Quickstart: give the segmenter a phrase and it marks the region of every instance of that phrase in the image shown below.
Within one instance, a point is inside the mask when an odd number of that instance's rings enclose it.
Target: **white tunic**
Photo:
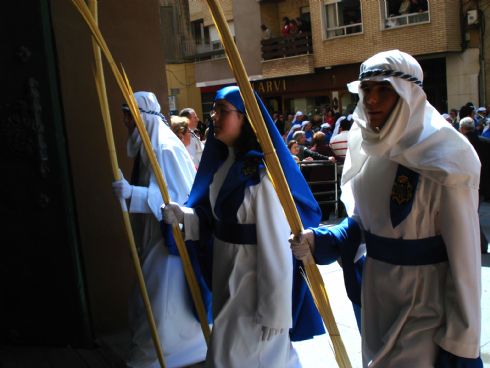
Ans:
[[[166,362],[167,367],[181,367],[205,360],[206,345],[199,323],[192,313],[192,301],[188,293],[180,257],[168,254],[160,228],[162,198],[151,168],[142,162],[140,166],[140,175],[139,186],[134,187],[130,204],[130,213],[144,214],[142,226],[134,229],[137,242],[142,248],[142,268]],[[186,201],[196,173],[190,158],[183,145],[167,126],[160,124],[158,131],[158,141],[163,143],[154,148],[159,165],[163,172],[171,200],[180,204]],[[130,324],[132,335],[132,345],[128,362],[128,367],[147,368],[156,368],[160,367],[156,354],[145,312],[144,306],[137,286],[135,286],[130,304]]]
[[[290,229],[279,201],[268,176],[262,171],[260,183],[246,188],[243,202],[238,210],[237,217],[239,224],[256,224],[257,244],[232,244],[214,238],[213,263],[213,308],[214,324],[206,362],[208,367],[218,368],[251,367],[283,368],[300,366],[298,359],[289,339],[288,330],[292,324],[292,261],[288,241]],[[234,159],[231,149],[229,157],[216,173],[210,188],[210,202],[213,209],[220,188]],[[187,239],[197,240],[199,236],[199,221],[195,213],[186,213],[184,221]],[[274,337],[269,341],[261,341],[261,326],[284,329],[283,333]]]
[[[368,257],[363,274],[362,303],[363,365],[371,367],[423,368],[432,367],[439,347],[463,357],[477,357],[479,350],[480,315],[478,306],[480,302],[480,269],[481,263],[479,247],[478,191],[467,187],[454,188],[440,185],[420,175],[411,212],[396,228],[392,227],[390,216],[390,196],[398,164],[381,157],[369,157],[361,171],[352,181],[352,190],[355,204],[354,217],[364,229],[378,236],[390,238],[418,239],[441,235],[447,250],[449,262],[420,266],[400,266],[388,264]]]
[[[393,265],[368,257],[363,274],[362,301],[363,365],[373,367],[433,367],[439,347],[457,356],[475,359],[479,354],[480,327],[481,263],[478,212],[478,188],[480,165],[477,154],[466,139],[451,127],[428,101],[422,88],[423,72],[418,62],[411,56],[398,50],[392,50],[375,54],[361,65],[360,80],[389,83],[399,97],[389,116],[380,130],[373,129],[369,123],[368,102],[359,81],[348,84],[349,90],[359,94],[359,102],[353,114],[355,123],[349,133],[349,147],[342,175],[342,198],[348,214],[356,219],[364,229],[378,236],[395,239],[415,240],[441,235],[447,252],[448,261],[430,265],[408,266]],[[420,174],[411,210],[405,219],[393,229],[390,213],[390,198],[398,163]]]

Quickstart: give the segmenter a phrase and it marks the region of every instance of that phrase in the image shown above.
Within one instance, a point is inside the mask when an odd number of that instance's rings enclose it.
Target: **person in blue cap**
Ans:
[[[162,208],[165,223],[183,223],[186,241],[200,241],[193,246],[200,253],[212,254],[212,261],[201,262],[201,270],[204,274],[212,262],[212,282],[209,276],[205,277],[212,291],[212,306],[214,323],[206,361],[208,367],[222,368],[243,367],[301,367],[300,363],[290,341],[305,339],[324,333],[322,322],[290,251],[288,242],[290,228],[272,183],[264,167],[264,156],[247,116],[238,87],[230,86],[217,91],[211,115],[213,122],[194,184],[186,208],[172,203]],[[298,168],[260,99],[257,97],[260,108],[305,226],[316,226],[320,222],[321,212]]]

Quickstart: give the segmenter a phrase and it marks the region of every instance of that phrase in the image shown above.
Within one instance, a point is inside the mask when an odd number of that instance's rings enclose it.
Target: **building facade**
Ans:
[[[260,0],[221,0],[225,15],[253,85],[266,102],[271,111],[292,112],[298,110],[316,113],[326,107],[338,112],[350,111],[355,104],[356,97],[347,92],[346,83],[357,79],[360,63],[377,52],[393,49],[399,49],[413,55],[424,68],[424,88],[431,103],[442,113],[453,107],[457,108],[469,101],[477,105],[485,103],[485,80],[483,57],[483,39],[480,33],[482,23],[471,18],[472,10],[478,8],[478,1],[442,0],[420,0],[410,7],[404,0]],[[196,85],[200,90],[203,115],[209,110],[214,92],[221,87],[234,82],[233,74],[229,67],[216,30],[204,0],[188,1],[191,32],[196,48],[193,62]],[[285,18],[295,21],[301,32],[294,34],[284,34]],[[269,30],[265,36],[260,25],[265,25]]]

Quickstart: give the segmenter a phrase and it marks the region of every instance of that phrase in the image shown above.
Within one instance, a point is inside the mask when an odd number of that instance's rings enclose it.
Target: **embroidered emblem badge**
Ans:
[[[400,205],[410,202],[413,196],[413,186],[409,181],[408,177],[404,175],[399,175],[396,179],[393,185],[391,195],[391,200],[395,202]]]
[[[245,160],[242,169],[242,175],[246,177],[252,176],[256,174],[262,161],[261,158],[255,157],[250,157],[246,159]]]

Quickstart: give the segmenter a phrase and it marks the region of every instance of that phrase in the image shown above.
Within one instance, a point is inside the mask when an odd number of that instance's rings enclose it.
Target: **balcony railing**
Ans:
[[[194,62],[207,60],[221,58],[225,57],[225,52],[223,47],[220,42],[212,42],[214,43],[194,44],[192,46],[192,52],[190,52],[185,55],[185,59],[190,61],[194,61]]]
[[[262,56],[263,60],[268,60],[282,58],[299,55],[309,54],[313,53],[311,34],[305,32],[294,36],[286,37],[279,37],[261,41]]]

